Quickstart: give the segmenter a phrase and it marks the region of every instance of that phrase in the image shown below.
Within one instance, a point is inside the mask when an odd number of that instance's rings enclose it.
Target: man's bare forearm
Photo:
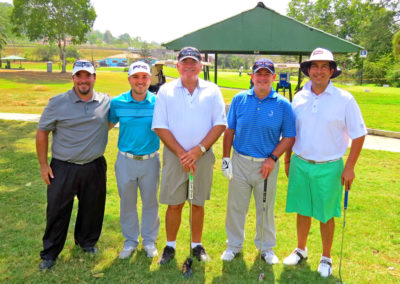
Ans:
[[[226,128],[226,126],[224,125],[215,125],[208,133],[200,143],[203,146],[207,149],[209,149],[218,139],[224,131]]]
[[[49,132],[43,131],[38,129],[37,131],[36,138],[36,150],[39,163],[41,166],[49,164],[48,163],[47,157],[48,153],[48,140]]]
[[[185,149],[178,143],[174,136],[170,131],[171,130],[161,128],[158,128],[154,129],[154,130],[156,134],[157,134],[164,144],[167,147],[174,153],[179,157],[185,153],[186,153]]]

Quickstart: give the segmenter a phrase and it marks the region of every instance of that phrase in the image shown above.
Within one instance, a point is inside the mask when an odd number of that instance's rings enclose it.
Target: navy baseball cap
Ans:
[[[187,58],[191,58],[197,61],[201,62],[201,55],[198,49],[194,47],[184,47],[179,51],[177,59],[179,60],[177,61],[181,61]]]
[[[260,58],[254,63],[253,68],[253,74],[257,72],[259,70],[264,68],[268,70],[273,74],[275,73],[274,62],[267,58]]]

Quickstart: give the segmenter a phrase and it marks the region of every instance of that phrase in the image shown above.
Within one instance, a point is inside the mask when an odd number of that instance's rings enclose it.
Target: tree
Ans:
[[[149,49],[149,45],[145,42],[144,41],[141,47],[140,52],[141,57],[146,58],[150,56],[151,54],[151,53]]]
[[[400,30],[394,35],[392,43],[393,47],[392,53],[393,51],[393,55],[396,59],[400,60]]]
[[[112,34],[109,30],[107,30],[104,35],[104,42],[106,42],[108,44],[114,43],[113,42],[115,39]]]
[[[125,33],[123,34],[118,37],[120,41],[129,45],[131,45],[132,41],[132,39],[128,33]]]
[[[96,13],[89,0],[76,0],[72,1],[56,0],[14,0],[14,7],[12,14],[13,31],[20,35],[25,34],[32,40],[43,39],[57,44],[59,51],[59,55],[62,62],[62,73],[66,73],[66,46],[69,39],[74,45],[85,41],[85,36],[92,27],[96,17]]]

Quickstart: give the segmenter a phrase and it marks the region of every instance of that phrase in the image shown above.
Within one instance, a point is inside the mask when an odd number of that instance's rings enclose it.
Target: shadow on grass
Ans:
[[[63,84],[71,82],[71,73],[52,73],[36,71],[3,71],[0,73],[2,79],[6,79],[11,80],[16,83],[24,83],[31,84],[35,81],[35,84],[47,84],[52,83]]]
[[[272,266],[265,263],[261,263],[258,258],[255,259],[253,265],[249,268],[248,268],[244,259],[243,258],[243,253],[240,253],[235,259],[230,262],[223,261],[222,275],[213,279],[212,283],[216,284],[219,283],[255,283],[259,282],[259,276],[262,271],[266,276],[265,282],[268,283],[268,282],[275,283],[275,278]]]
[[[0,283],[2,279],[13,279],[14,282],[23,279],[30,269],[26,267],[35,264],[33,269],[37,270],[38,253],[41,247],[40,236],[44,228],[44,219],[46,199],[46,188],[40,177],[36,155],[34,151],[34,139],[36,131],[36,123],[18,122],[12,122],[0,120],[0,230],[0,237],[1,241],[0,250],[0,257],[2,260],[0,263]],[[5,262],[6,266],[1,265]]]
[[[319,273],[315,270],[316,271],[311,270],[310,266],[305,260],[297,266],[288,266],[284,265],[284,268],[281,274],[279,279],[277,279],[277,283],[340,283],[339,278],[332,276],[325,278],[321,277]]]

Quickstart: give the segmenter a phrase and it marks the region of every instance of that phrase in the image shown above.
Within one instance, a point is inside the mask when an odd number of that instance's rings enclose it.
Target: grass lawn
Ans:
[[[193,262],[193,279],[187,280],[181,276],[181,266],[188,254],[189,231],[188,221],[188,207],[184,208],[181,228],[178,234],[176,260],[164,267],[157,266],[157,259],[147,259],[141,245],[130,260],[119,260],[118,255],[123,243],[119,222],[119,200],[114,172],[114,165],[117,152],[117,129],[111,130],[105,156],[108,162],[108,194],[102,235],[97,245],[100,250],[99,256],[91,257],[85,255],[74,244],[73,233],[76,211],[73,215],[65,247],[53,269],[46,272],[39,272],[41,241],[45,226],[46,188],[40,177],[34,142],[36,123],[0,121],[0,240],[0,282],[7,283],[258,283],[259,267],[260,263],[253,241],[255,230],[254,200],[251,201],[246,226],[246,238],[242,255],[229,264],[218,259],[225,248],[225,236],[224,224],[227,195],[227,181],[221,173],[221,138],[215,147],[216,160],[211,201],[207,201],[203,242],[212,260],[208,263]],[[363,150],[357,168],[357,177],[349,197],[343,255],[342,276],[345,283],[398,283],[400,279],[400,183],[398,177],[400,170],[400,154],[380,151]],[[309,259],[298,267],[286,267],[281,263],[273,266],[261,264],[268,283],[337,283],[342,227],[342,217],[336,220],[337,228],[332,251],[334,276],[322,280],[316,272],[321,252],[320,234],[317,222],[313,223],[308,241]],[[296,245],[295,228],[295,214],[285,214],[287,180],[281,167],[279,178],[275,210],[277,231],[277,244],[275,251],[281,261],[289,254]],[[160,253],[165,244],[164,217],[166,206],[160,205],[161,226],[157,246]]]
[[[62,74],[58,72],[51,73],[36,71],[12,71],[0,70],[0,95],[1,99],[0,112],[35,113],[40,114],[47,103],[49,98],[55,95],[65,91],[72,87],[72,82],[70,73]],[[351,92],[357,100],[363,114],[367,127],[372,128],[393,131],[400,131],[400,88],[391,88],[368,86],[350,86],[338,85]],[[100,92],[105,92],[113,96],[115,96],[129,89],[126,72],[119,72],[101,71],[97,71],[97,81],[94,89]],[[248,88],[249,75],[244,75],[240,77],[235,72],[219,72],[219,84],[222,86],[228,86],[236,82],[238,87]],[[230,88],[221,88],[224,98],[225,103],[230,104],[234,95],[241,90]],[[176,68],[166,67],[166,74],[170,76],[177,76]]]

